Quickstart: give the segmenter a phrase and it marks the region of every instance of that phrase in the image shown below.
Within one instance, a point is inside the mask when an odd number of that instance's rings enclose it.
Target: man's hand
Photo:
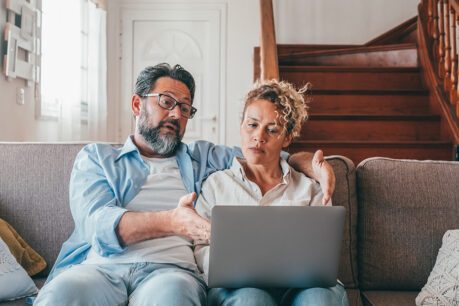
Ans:
[[[335,176],[332,168],[328,162],[324,160],[324,156],[322,150],[317,150],[314,155],[308,152],[302,152],[296,153],[290,156],[289,160],[289,164],[298,171],[302,172],[308,176],[318,181],[321,187],[323,195],[323,205],[326,205],[331,198],[332,195],[335,188]]]
[[[316,180],[320,183],[323,195],[323,200],[322,202],[325,206],[331,198],[332,195],[335,188],[336,179],[334,173],[333,169],[329,163],[325,161],[324,156],[322,150],[319,150],[315,152],[312,163],[313,170],[316,176]]]
[[[200,216],[196,211],[193,205],[193,202],[196,198],[196,193],[193,192],[184,196],[180,198],[178,206],[172,212],[172,219],[171,221],[173,224],[175,232],[180,235],[186,236],[194,240],[199,240],[209,244],[210,236],[210,222]]]

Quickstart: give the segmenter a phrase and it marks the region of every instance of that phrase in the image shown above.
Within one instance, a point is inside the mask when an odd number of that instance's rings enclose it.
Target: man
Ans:
[[[196,85],[191,74],[178,65],[171,67],[167,64],[160,64],[153,67],[148,67],[139,74],[131,103],[132,111],[136,118],[136,129],[134,135],[129,137],[122,148],[116,149],[109,145],[93,144],[86,146],[76,158],[70,181],[70,205],[75,224],[74,232],[64,244],[46,284],[34,302],[38,305],[123,305],[128,303],[138,305],[206,305],[206,285],[199,276],[192,250],[192,240],[209,240],[211,224],[196,213],[193,203],[200,191],[201,183],[210,173],[230,167],[234,155],[240,155],[240,150],[200,141],[186,145],[181,142],[188,119],[192,118],[196,110],[192,105]],[[325,187],[325,202],[329,199],[334,186],[334,174],[320,152],[312,159],[308,152],[291,156],[290,162],[306,159],[303,163],[306,173],[320,181]]]

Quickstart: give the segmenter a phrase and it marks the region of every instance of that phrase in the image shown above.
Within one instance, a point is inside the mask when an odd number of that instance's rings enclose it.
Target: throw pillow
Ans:
[[[15,230],[12,226],[2,219],[0,217],[0,236],[7,245],[9,247],[10,251],[17,261],[27,272],[31,276],[36,274],[41,271],[46,267],[46,263],[44,259],[34,250],[29,246]]]
[[[14,257],[10,252],[8,247],[4,241],[0,238],[0,301],[13,300],[36,294],[38,290],[33,281],[27,273],[18,263]]]
[[[438,254],[435,265],[427,281],[427,283],[422,289],[416,299],[416,305],[459,305],[459,229],[457,230],[449,230],[444,234],[441,247]]]

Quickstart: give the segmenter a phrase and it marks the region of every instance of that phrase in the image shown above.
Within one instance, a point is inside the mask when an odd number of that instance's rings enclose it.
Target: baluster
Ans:
[[[457,72],[457,63],[458,59],[457,52],[457,46],[456,25],[456,21],[458,17],[455,11],[452,7],[451,9],[451,17],[452,15],[451,24],[451,40],[452,44],[451,55],[452,59],[451,68],[450,99],[450,103],[454,105],[456,103],[457,99],[457,83],[458,77]]]
[[[444,87],[445,91],[449,91],[450,87],[451,75],[450,76],[451,66],[451,49],[450,26],[450,14],[449,3],[448,1],[444,1],[444,11],[445,33],[445,49],[444,54],[445,52],[444,67]]]
[[[444,71],[445,57],[445,39],[444,18],[444,5],[445,0],[440,0],[439,5],[439,15],[438,13],[439,19],[439,57],[438,70],[438,74],[441,79],[444,77],[445,69]]]
[[[439,17],[438,16],[438,10],[437,1],[439,0],[432,0],[433,18],[432,29],[432,49],[433,59],[435,63],[439,58],[439,38],[438,21]]]
[[[433,11],[432,6],[434,2],[433,0],[427,0],[427,32],[430,38],[432,35],[433,17]]]

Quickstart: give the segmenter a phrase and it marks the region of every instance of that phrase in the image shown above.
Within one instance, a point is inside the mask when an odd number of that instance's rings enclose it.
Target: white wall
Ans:
[[[250,89],[253,82],[253,47],[259,45],[260,29],[259,4],[257,0],[228,0],[228,21],[227,82],[228,80],[227,89],[228,90],[226,103],[227,107],[226,134],[226,145],[240,145],[239,126],[240,122],[244,96]]]
[[[3,72],[3,57],[5,53],[3,42],[6,20],[6,10],[4,1],[1,1],[0,10],[0,36],[1,46],[0,98],[0,141],[52,141],[56,140],[58,131],[57,126],[57,122],[49,121],[41,121],[35,120],[35,114],[34,91],[33,87],[27,87],[26,82],[19,79],[7,80]],[[19,88],[25,88],[25,105],[16,104],[16,90]]]
[[[273,0],[274,4],[277,42],[283,44],[362,44],[380,35],[407,20],[417,15],[417,6],[420,0],[300,0]]]
[[[277,43],[340,44],[357,44],[364,43],[416,15],[418,1],[414,0],[299,0],[274,0]],[[259,22],[259,0],[164,0],[164,3],[177,2],[211,2],[226,3],[228,8],[227,24],[226,101],[226,123],[225,142],[229,145],[239,145],[239,122],[243,96],[251,86],[253,75],[253,47],[259,44],[260,27]],[[26,86],[23,80],[6,81],[2,72],[0,78],[0,141],[38,141],[77,140],[58,138],[58,123],[35,120],[33,91],[26,87],[26,105],[19,105],[15,103],[16,88]],[[108,141],[125,141],[118,133],[120,120],[119,111],[121,103],[128,103],[131,101],[119,101],[120,74],[120,40],[119,13],[117,6],[121,3],[143,2],[148,4],[148,1],[127,0],[109,0],[108,5],[107,25],[108,33],[108,120]],[[6,14],[3,0],[0,9],[0,36],[3,36]]]

